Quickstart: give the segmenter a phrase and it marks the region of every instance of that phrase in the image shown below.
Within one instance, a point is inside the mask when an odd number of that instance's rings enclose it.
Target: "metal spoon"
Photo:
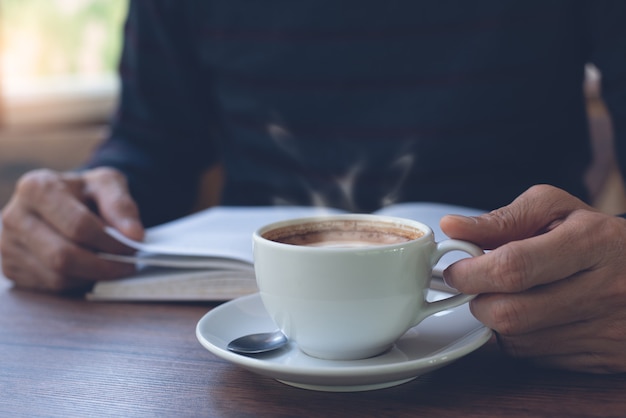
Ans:
[[[227,349],[233,352],[241,354],[258,354],[278,349],[287,344],[288,340],[286,336],[281,331],[277,330],[278,331],[271,332],[251,334],[236,338],[227,345]]]

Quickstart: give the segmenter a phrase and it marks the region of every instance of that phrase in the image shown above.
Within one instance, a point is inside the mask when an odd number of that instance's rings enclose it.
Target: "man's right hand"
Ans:
[[[132,252],[103,231],[106,225],[116,228],[131,239],[143,240],[144,228],[140,222],[138,208],[129,194],[125,177],[117,170],[110,168],[97,168],[80,173],[60,173],[47,170],[36,170],[25,174],[17,183],[15,193],[2,211],[2,226],[0,240],[0,250],[4,275],[15,283],[16,287],[54,292],[62,292],[86,288],[95,281],[118,278],[132,273],[135,269],[134,265],[108,261],[98,257],[97,252],[124,254]]]

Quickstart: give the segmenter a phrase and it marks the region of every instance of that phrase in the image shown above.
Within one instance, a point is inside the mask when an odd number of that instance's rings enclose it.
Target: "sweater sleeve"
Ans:
[[[193,29],[185,21],[186,10],[181,2],[164,0],[144,1],[130,1],[128,14],[124,30],[124,43],[119,68],[121,89],[118,107],[113,119],[109,136],[94,154],[87,167],[109,166],[119,169],[127,176],[131,193],[138,203],[143,223],[148,226],[160,223],[182,215],[189,211],[195,199],[201,172],[218,161],[217,147],[212,139],[213,134],[210,83],[200,75],[194,51]]]

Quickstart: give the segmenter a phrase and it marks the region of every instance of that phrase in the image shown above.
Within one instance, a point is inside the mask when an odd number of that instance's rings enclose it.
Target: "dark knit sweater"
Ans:
[[[620,162],[626,164],[626,0],[455,0],[421,1],[227,0],[141,0],[131,1],[120,68],[122,94],[110,135],[88,166],[110,165],[125,171],[148,226],[188,212],[197,190],[199,173],[220,162],[226,174],[222,203],[229,205],[326,205],[366,212],[397,201],[432,201],[492,209],[508,203],[532,184],[550,183],[586,200],[583,176],[591,158],[582,87],[585,63],[592,62],[603,72],[603,93],[613,115]]]

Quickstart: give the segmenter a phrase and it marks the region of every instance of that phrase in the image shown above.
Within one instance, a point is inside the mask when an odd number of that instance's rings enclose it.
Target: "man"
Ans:
[[[32,172],[22,178],[11,201],[3,211],[2,259],[5,274],[19,287],[60,291],[129,273],[126,266],[98,259],[94,251],[122,251],[101,230],[108,223],[132,238],[141,239],[143,228],[187,213],[191,209],[201,172],[220,163],[226,172],[221,203],[231,205],[320,204],[367,212],[391,202],[417,200],[461,204],[495,211],[478,218],[445,217],[440,225],[449,236],[474,242],[492,251],[488,255],[456,263],[445,272],[445,281],[465,293],[480,294],[470,305],[474,316],[496,331],[504,352],[548,366],[599,373],[626,372],[626,220],[599,213],[587,205],[583,176],[590,159],[582,86],[584,64],[592,61],[603,72],[604,98],[612,112],[620,163],[626,163],[622,144],[626,138],[626,3],[619,1],[455,1],[334,2],[156,1],[131,2],[120,72],[123,92],[110,136],[82,171],[74,173]]]

